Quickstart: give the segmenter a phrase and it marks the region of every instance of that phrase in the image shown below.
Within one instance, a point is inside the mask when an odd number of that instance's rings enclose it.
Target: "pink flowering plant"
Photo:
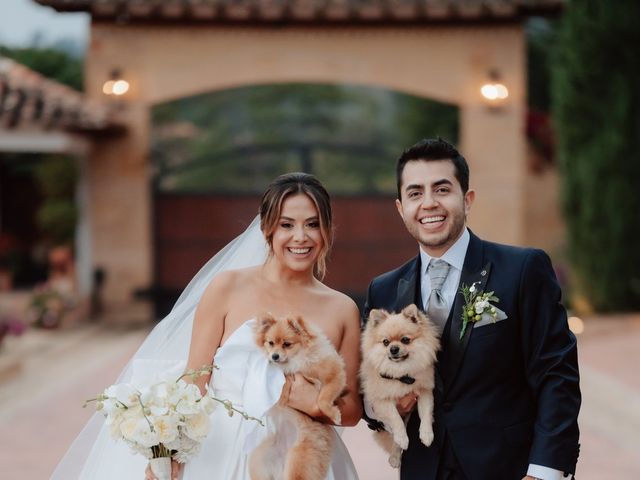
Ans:
[[[12,315],[0,312],[0,346],[4,340],[4,338],[11,335],[14,336],[19,336],[23,334],[27,329],[27,325],[22,321],[18,318]]]

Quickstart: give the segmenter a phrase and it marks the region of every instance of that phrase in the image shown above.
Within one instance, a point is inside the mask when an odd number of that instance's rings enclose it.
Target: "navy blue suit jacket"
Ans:
[[[460,340],[463,299],[461,293],[457,294],[441,340],[442,347],[437,364],[434,418],[434,441],[428,449],[419,440],[417,411],[412,414],[408,427],[410,443],[402,458],[401,480],[435,479],[445,436],[469,480],[519,480],[525,475],[530,462],[574,474],[579,451],[577,418],[581,401],[577,357],[576,339],[568,328],[566,312],[560,301],[561,293],[548,256],[541,250],[512,247],[483,241],[472,233],[459,284],[469,286],[476,281],[481,291],[493,291],[500,301],[495,305],[506,313],[508,319],[476,328],[469,324],[464,335]],[[422,307],[420,296],[420,257],[418,256],[399,268],[375,278],[370,285],[363,315],[365,322],[371,308],[398,311],[413,302]]]

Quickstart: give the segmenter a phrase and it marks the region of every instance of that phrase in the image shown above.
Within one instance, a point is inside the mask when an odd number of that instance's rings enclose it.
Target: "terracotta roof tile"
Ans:
[[[333,23],[417,22],[422,23],[455,22],[465,23],[476,22],[518,20],[531,15],[547,15],[558,14],[567,0],[34,0],[43,5],[50,6],[59,11],[89,12],[95,19],[125,22],[146,21],[227,23],[234,22],[310,22]]]
[[[60,129],[82,131],[99,131],[117,128],[109,109],[105,106],[89,100],[82,94],[71,88],[49,79],[10,59],[0,56],[0,128],[23,128]]]

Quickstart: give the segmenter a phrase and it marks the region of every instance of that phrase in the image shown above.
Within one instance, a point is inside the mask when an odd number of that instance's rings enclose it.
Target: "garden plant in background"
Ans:
[[[13,283],[13,275],[14,275],[18,260],[18,251],[15,239],[10,235],[6,233],[0,232],[0,292],[2,291],[11,290]]]
[[[60,326],[63,320],[78,304],[75,291],[75,272],[73,254],[73,247],[78,214],[75,198],[75,192],[78,175],[76,167],[71,158],[55,156],[42,161],[36,168],[36,175],[44,200],[37,214],[37,221],[48,248],[48,280],[35,288],[30,304],[30,313],[35,327],[54,328]]]
[[[21,320],[17,317],[0,311],[0,347],[1,347],[5,338],[6,337],[11,335],[15,336],[19,336],[23,334],[27,329],[27,325]]]
[[[73,292],[65,291],[64,289],[54,287],[49,281],[34,289],[28,311],[31,322],[34,326],[44,328],[56,328],[60,326],[64,319],[65,315],[72,311],[76,304],[76,300]]]
[[[563,181],[564,209],[568,228],[569,248],[579,290],[598,311],[626,311],[640,309],[640,251],[637,247],[637,240],[640,236],[640,197],[637,192],[637,181],[640,177],[640,89],[640,64],[636,50],[628,46],[640,44],[640,4],[635,0],[586,0],[578,2],[570,2],[559,26],[555,56],[552,62],[552,94],[558,144],[558,155]],[[605,52],[617,52],[613,56]]]

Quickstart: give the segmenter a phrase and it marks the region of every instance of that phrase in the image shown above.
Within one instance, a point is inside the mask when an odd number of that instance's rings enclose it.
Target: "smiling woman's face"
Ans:
[[[324,245],[318,214],[314,202],[305,194],[301,193],[287,197],[283,202],[279,219],[272,238],[272,248],[274,256],[283,265],[294,271],[312,270]]]

